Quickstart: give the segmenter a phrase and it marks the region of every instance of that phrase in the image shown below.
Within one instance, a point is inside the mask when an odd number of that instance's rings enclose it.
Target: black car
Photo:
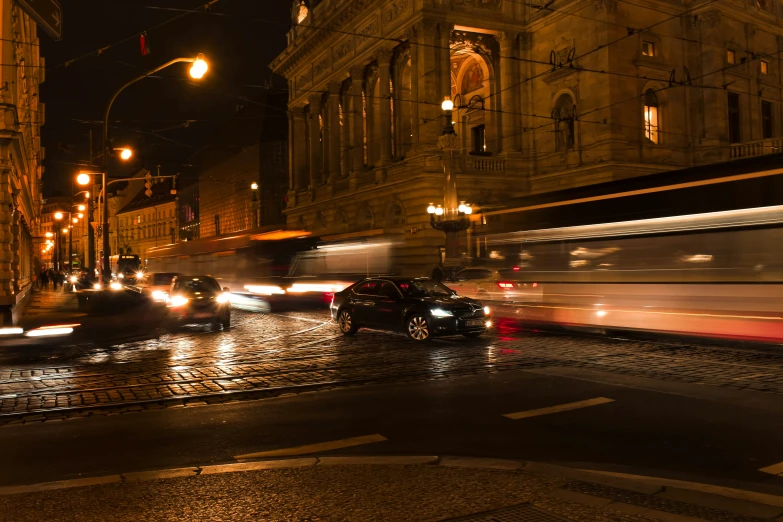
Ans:
[[[218,282],[211,276],[177,276],[172,284],[168,296],[167,302],[170,318],[174,325],[209,323],[226,328],[230,327],[230,316],[231,308],[228,288],[221,288]]]
[[[331,307],[332,318],[336,320],[344,335],[354,335],[360,326],[403,331],[414,341],[425,341],[437,335],[448,335],[461,334],[467,337],[478,337],[490,326],[489,310],[476,300],[460,296],[440,283],[428,278],[411,278],[387,277],[365,279],[334,295]]]

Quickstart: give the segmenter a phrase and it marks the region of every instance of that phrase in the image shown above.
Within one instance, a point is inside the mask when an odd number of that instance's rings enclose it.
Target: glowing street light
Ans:
[[[75,217],[73,218],[72,219],[72,223],[77,224],[79,221],[79,219]]]
[[[63,219],[64,215],[63,213],[58,211],[54,215],[55,220],[59,221]]]
[[[91,181],[93,176],[89,173],[83,172],[81,172],[77,174],[76,180],[79,185],[84,186],[88,185]]]
[[[133,155],[133,151],[131,149],[127,148],[122,148],[120,154],[120,158],[125,161],[129,160]]]
[[[253,182],[252,184],[251,182],[251,190],[258,190],[259,185],[258,184],[257,182]]]
[[[79,205],[78,204],[77,209],[82,212],[86,210],[86,209],[85,205]],[[81,218],[82,216],[80,215],[79,217]]]
[[[51,232],[46,232],[45,235],[47,238],[50,238],[54,236],[55,235]]]
[[[195,79],[201,79],[205,75],[208,70],[208,65],[202,53],[199,53],[193,63],[190,69],[190,75]]]

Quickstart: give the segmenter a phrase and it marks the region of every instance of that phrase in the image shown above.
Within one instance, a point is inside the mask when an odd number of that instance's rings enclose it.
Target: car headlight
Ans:
[[[125,277],[123,273],[120,273],[118,276],[119,279],[124,279],[124,277]]]
[[[70,279],[71,283],[77,283],[78,279],[76,276],[72,276]]]
[[[431,315],[434,317],[452,317],[453,313],[447,310],[436,308],[431,311]]]
[[[176,295],[178,296],[173,296],[170,301],[171,306],[174,307],[178,307],[186,305],[189,301],[188,299],[182,296]]]
[[[484,306],[483,310],[484,310],[485,315],[489,315],[491,311],[491,310],[488,306]]]
[[[99,283],[94,283],[93,288],[93,289],[98,290],[102,289],[101,288],[101,284]]]
[[[113,282],[109,285],[111,290],[120,290],[124,287],[123,286],[121,283],[117,282]]]
[[[160,301],[165,301],[167,298],[167,293],[162,291],[157,290],[152,292],[152,296],[153,300]]]
[[[140,271],[136,273],[135,276],[138,279],[143,279],[144,277],[144,273],[141,271]]]
[[[216,299],[218,303],[222,304],[230,302],[230,295],[227,293],[223,293],[219,295],[218,294],[217,299]]]

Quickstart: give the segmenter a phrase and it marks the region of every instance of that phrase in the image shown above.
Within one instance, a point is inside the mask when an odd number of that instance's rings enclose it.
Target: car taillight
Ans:
[[[500,289],[513,289],[514,287],[514,283],[510,282],[498,282],[497,284]]]

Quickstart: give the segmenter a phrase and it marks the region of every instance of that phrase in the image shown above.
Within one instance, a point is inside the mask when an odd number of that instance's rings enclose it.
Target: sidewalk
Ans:
[[[22,323],[38,316],[65,313],[72,313],[77,311],[78,305],[75,293],[70,292],[66,292],[61,288],[54,290],[51,284],[45,289],[34,288],[30,301],[27,306],[22,317]]]
[[[389,457],[334,456],[246,462],[90,477],[34,485],[0,487],[0,511],[8,521],[43,520],[265,520],[427,521],[446,520],[469,522],[652,521],[693,522],[701,521],[744,522],[766,520],[783,521],[783,497],[768,492],[781,493],[783,489],[753,485],[760,492],[666,479],[584,470],[506,460],[425,456]]]

